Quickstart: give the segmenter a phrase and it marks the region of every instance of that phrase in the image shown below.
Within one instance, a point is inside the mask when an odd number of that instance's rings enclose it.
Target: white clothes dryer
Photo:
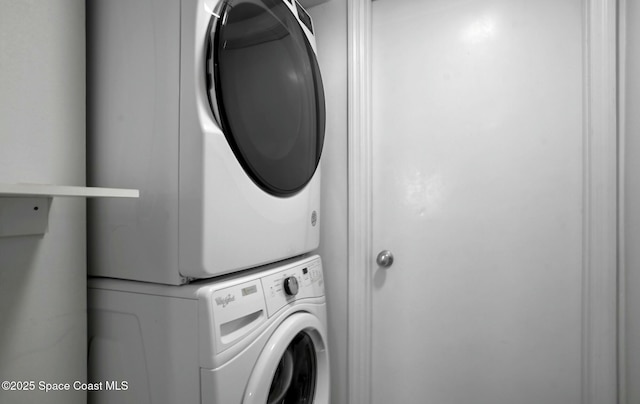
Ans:
[[[317,248],[319,241],[320,201],[320,161],[325,131],[325,106],[322,82],[316,56],[314,30],[311,18],[296,0],[93,0],[87,3],[88,95],[88,184],[95,186],[137,188],[142,192],[139,201],[90,200],[88,207],[89,234],[89,271],[90,275],[178,285],[301,255]]]
[[[100,278],[91,278],[89,286],[89,381],[94,388],[89,394],[89,403],[182,404],[329,404],[329,365],[323,273],[320,258],[314,257],[268,266],[241,276],[237,274],[213,281],[202,281],[182,286],[165,285]]]

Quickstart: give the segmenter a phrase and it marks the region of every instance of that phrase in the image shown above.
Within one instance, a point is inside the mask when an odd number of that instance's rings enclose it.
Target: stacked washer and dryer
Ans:
[[[97,389],[89,394],[90,402],[170,404],[329,403],[329,376],[323,272],[320,257],[310,253],[318,247],[320,220],[320,158],[324,139],[325,105],[311,18],[296,0],[93,0],[87,3],[88,144],[88,182],[95,186],[140,188],[141,198],[134,201],[91,200],[88,208],[89,292],[89,379]]]

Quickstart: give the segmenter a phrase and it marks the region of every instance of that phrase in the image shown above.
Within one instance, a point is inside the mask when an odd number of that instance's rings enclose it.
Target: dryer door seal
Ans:
[[[206,65],[208,94],[212,111],[237,159],[253,182],[272,195],[283,197],[297,193],[311,180],[318,166],[324,141],[325,119],[325,107],[323,86],[315,53],[293,10],[281,0],[225,0],[219,16],[211,17]]]
[[[245,392],[244,404],[259,404],[305,403],[324,404],[329,402],[329,380],[328,357],[325,341],[325,336],[320,323],[317,318],[308,313],[298,313],[289,317],[276,329],[266,345],[255,366]]]

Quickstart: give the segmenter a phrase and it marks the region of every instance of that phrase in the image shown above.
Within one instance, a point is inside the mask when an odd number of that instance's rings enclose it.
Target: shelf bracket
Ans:
[[[0,197],[0,237],[28,236],[29,235],[42,235],[47,232],[49,211],[52,199],[51,197]]]

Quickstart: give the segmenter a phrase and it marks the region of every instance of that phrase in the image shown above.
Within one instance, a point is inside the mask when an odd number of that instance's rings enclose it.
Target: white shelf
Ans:
[[[133,189],[102,188],[96,187],[62,186],[43,184],[0,184],[0,237],[8,237],[38,235],[47,233],[49,212],[53,197],[107,198],[139,198],[139,190]]]
[[[105,188],[95,187],[65,186],[42,184],[0,184],[0,197],[26,197],[30,196],[51,197],[78,197],[93,198],[97,197],[118,198],[139,198],[139,190],[133,189]]]

